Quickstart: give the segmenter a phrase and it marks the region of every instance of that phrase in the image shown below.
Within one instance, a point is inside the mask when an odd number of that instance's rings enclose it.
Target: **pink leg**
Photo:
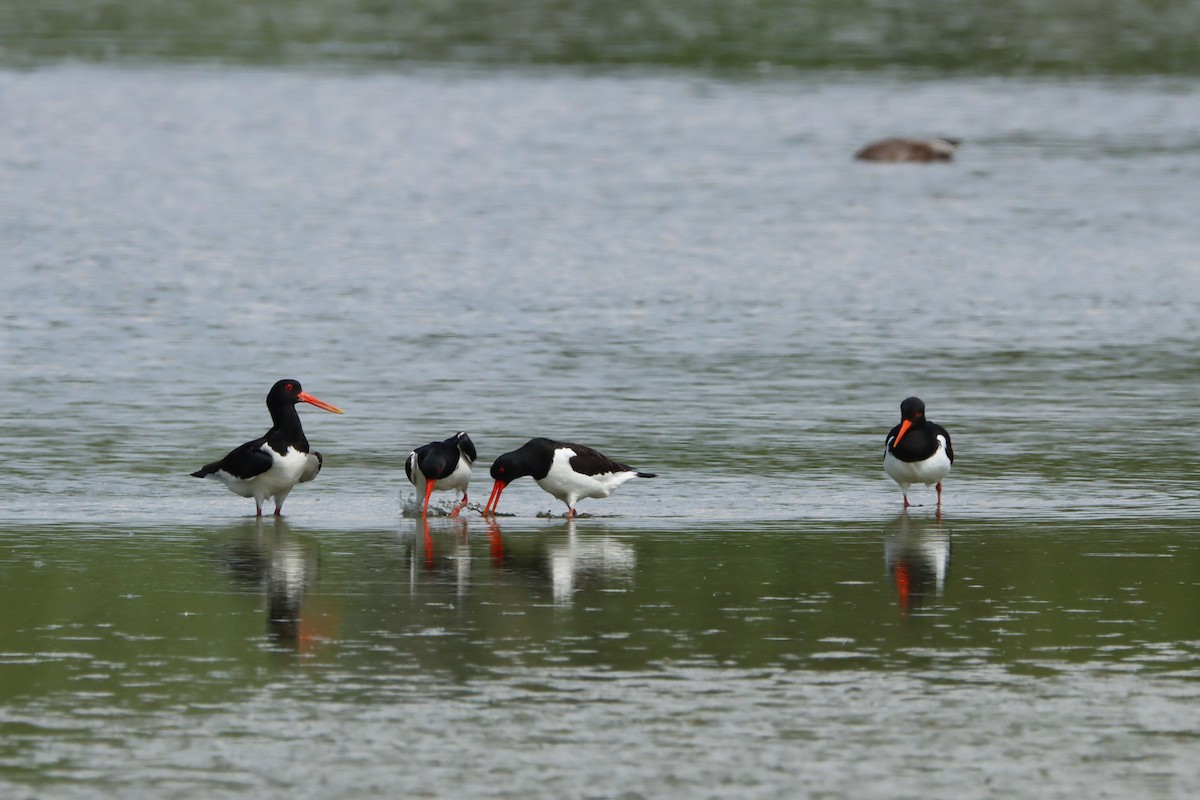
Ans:
[[[459,504],[456,505],[449,515],[450,518],[458,518],[460,511],[468,504],[467,494],[464,492],[462,499]]]
[[[906,493],[904,495],[904,503],[903,507],[906,509],[910,507],[910,502],[908,501]]]
[[[576,516],[576,512],[574,508],[570,507],[566,516],[567,520],[573,518]]]
[[[942,483],[938,482],[936,485],[937,497],[937,504],[940,509],[941,504],[942,494]]]

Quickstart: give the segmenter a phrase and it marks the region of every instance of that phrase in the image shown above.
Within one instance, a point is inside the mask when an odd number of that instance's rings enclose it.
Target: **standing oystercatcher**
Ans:
[[[514,480],[527,476],[533,477],[542,489],[564,502],[568,507],[567,518],[575,517],[575,504],[579,499],[608,497],[618,486],[633,478],[653,478],[654,474],[641,472],[612,460],[603,454],[587,446],[541,438],[533,438],[519,449],[502,455],[495,460],[489,472],[495,483],[483,514],[494,514],[504,488]]]
[[[275,516],[281,516],[281,507],[289,492],[299,483],[313,480],[322,467],[321,453],[311,452],[295,406],[301,402],[341,415],[343,410],[305,393],[297,380],[285,379],[277,382],[270,391],[266,401],[273,423],[272,427],[264,436],[241,445],[219,461],[211,463],[192,473],[193,477],[218,479],[232,491],[244,497],[254,497],[256,504],[256,515],[262,517],[262,502],[269,496],[275,499]]]
[[[435,490],[441,491],[456,490],[462,493],[461,502],[450,512],[449,517],[455,518],[468,503],[467,492],[473,464],[477,458],[476,448],[466,432],[459,432],[446,440],[427,444],[417,448],[410,453],[405,463],[405,471],[410,482],[419,490],[424,489],[424,500],[422,515],[426,517],[431,494]]]
[[[901,486],[904,497],[904,508],[911,506],[906,495],[911,484],[936,485],[939,509],[941,505],[942,480],[950,471],[954,458],[950,436],[944,428],[925,419],[925,403],[917,397],[909,397],[901,403],[902,422],[888,432],[885,442],[884,471]]]

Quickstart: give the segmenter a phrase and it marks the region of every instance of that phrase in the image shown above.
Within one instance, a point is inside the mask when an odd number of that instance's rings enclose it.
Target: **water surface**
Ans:
[[[1054,3],[963,0],[957,2],[820,0],[797,3],[784,0],[626,0],[622,2],[563,3],[556,0],[409,0],[401,4],[357,0],[293,0],[285,6],[265,0],[177,0],[166,5],[125,0],[0,0],[0,62],[20,65],[67,59],[290,64],[385,64],[428,62],[518,65],[661,65],[695,70],[858,69],[929,69],[938,73],[1091,75],[1198,74],[1200,67],[1196,7],[1185,0],[1132,3],[1119,0],[1058,0]]]
[[[212,68],[139,69],[71,65],[0,74],[0,235],[5,283],[0,302],[0,430],[7,460],[0,476],[0,784],[11,797],[317,796],[426,795],[656,797],[959,797],[983,787],[994,796],[1192,796],[1197,793],[1196,356],[1200,103],[1189,79],[1059,81],[838,76],[736,82],[681,75],[420,69],[393,72]],[[557,502],[525,480],[506,490],[498,523],[412,520],[402,461],[412,447],[467,429],[482,455],[471,499],[483,501],[490,459],[537,434],[586,442],[660,477],[629,484],[568,525]],[[254,523],[251,502],[186,474],[266,429],[265,391],[279,377],[293,377],[347,414],[301,413],[326,470],[287,499],[286,520]],[[957,459],[939,520],[926,489],[908,515],[881,467],[882,439],[911,393],[953,434]],[[899,132],[940,132],[966,140],[956,163],[931,167],[865,165],[849,157],[864,140]]]
[[[400,792],[498,797],[571,796],[587,785],[595,796],[716,796],[952,797],[979,785],[1028,796],[1188,796],[1200,781],[1195,762],[1197,548],[1191,525],[1113,526],[954,522],[903,516],[879,523],[644,526],[624,521],[438,521],[345,533],[273,521],[127,532],[71,526],[5,537],[5,607],[22,609],[3,628],[3,775],[17,796],[88,796],[98,790],[129,796],[351,796]]]

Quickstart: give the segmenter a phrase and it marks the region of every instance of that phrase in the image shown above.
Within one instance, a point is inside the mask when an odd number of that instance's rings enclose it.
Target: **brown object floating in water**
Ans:
[[[854,157],[859,160],[889,162],[919,162],[950,161],[960,144],[960,140],[943,138],[918,139],[914,138],[889,138],[872,143],[859,150]]]

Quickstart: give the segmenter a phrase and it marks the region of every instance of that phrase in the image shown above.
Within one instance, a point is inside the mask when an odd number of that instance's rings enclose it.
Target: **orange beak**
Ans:
[[[484,515],[494,514],[502,492],[507,485],[504,481],[496,480],[486,505],[482,513]]]
[[[898,445],[903,437],[913,424],[911,420],[902,420],[900,429],[892,443],[893,448]]]
[[[304,392],[300,392],[297,398],[301,401],[310,404],[327,411],[338,414],[344,414],[342,410],[331,404],[325,402]]]
[[[431,495],[434,489],[435,481],[431,480],[427,480],[426,485],[423,509],[422,514],[423,518],[427,515],[428,507]]]

